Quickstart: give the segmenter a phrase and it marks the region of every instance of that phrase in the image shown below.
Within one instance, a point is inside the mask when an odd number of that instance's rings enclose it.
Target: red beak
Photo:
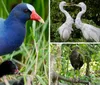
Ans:
[[[15,72],[15,74],[20,74],[20,73],[18,69],[16,69]]]
[[[31,20],[34,20],[39,22],[44,23],[44,20],[37,14],[35,10],[33,11],[32,12],[32,13],[30,17]]]

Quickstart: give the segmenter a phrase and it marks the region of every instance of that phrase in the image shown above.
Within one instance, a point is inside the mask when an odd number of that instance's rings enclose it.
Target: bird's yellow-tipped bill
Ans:
[[[44,20],[42,18],[38,21],[44,24]]]
[[[33,20],[43,23],[44,23],[44,20],[37,14],[35,10],[33,10],[30,16],[30,19]]]

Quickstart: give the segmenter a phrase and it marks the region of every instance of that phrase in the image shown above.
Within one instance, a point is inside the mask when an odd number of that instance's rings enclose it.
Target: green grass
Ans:
[[[64,76],[67,79],[71,79],[72,81],[75,77],[77,80],[77,78],[83,81],[90,81],[92,85],[99,85],[100,83],[100,75],[99,71],[100,67],[100,44],[91,44],[87,43],[89,44],[61,44],[61,47],[60,44],[50,44],[50,54],[54,55],[54,59],[56,60],[51,59],[53,60],[51,62],[53,63],[54,60],[54,64],[53,67],[50,67],[56,72],[60,75]],[[71,55],[71,53],[75,47],[79,47],[78,53],[79,52],[83,58],[84,63],[82,67],[81,66],[80,70],[75,72],[74,69],[71,64],[69,56]],[[90,61],[89,66],[89,76],[86,76],[87,61]],[[72,85],[72,83],[71,82],[67,82],[63,80],[60,80],[58,81],[64,84]],[[81,83],[80,84],[76,83],[75,83],[73,84],[76,85],[85,85]],[[60,48],[61,50],[60,52],[59,50]],[[61,58],[60,56],[61,54]],[[59,49],[58,48],[59,46]]]
[[[32,75],[33,77],[33,79],[34,85],[39,85],[37,84],[43,85],[47,85],[48,83],[48,68],[49,70],[48,65],[48,25],[49,21],[48,16],[48,10],[47,12],[48,6],[48,0],[44,1],[46,0],[34,0],[34,2],[31,0],[22,0],[24,1],[18,0],[0,0],[0,17],[4,18],[6,19],[10,12],[11,8],[12,5],[20,2],[24,2],[31,3],[36,9],[36,10],[41,17],[45,20],[45,24],[41,24],[37,22],[28,21],[26,25],[27,30],[27,34],[23,44],[21,45],[20,50],[16,51],[11,54],[4,56],[0,57],[2,58],[2,61],[9,59],[13,60],[18,63],[21,67],[20,66],[20,70],[23,75],[23,76]],[[15,59],[13,56],[19,54],[19,53],[22,54],[22,59],[20,61]],[[13,76],[9,76],[8,76],[8,80],[9,79]],[[12,79],[16,78],[18,78],[14,76],[13,78],[10,79]]]

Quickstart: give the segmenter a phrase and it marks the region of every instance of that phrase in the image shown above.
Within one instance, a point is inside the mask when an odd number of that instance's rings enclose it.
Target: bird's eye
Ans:
[[[28,11],[28,9],[24,9],[24,13],[27,13]]]

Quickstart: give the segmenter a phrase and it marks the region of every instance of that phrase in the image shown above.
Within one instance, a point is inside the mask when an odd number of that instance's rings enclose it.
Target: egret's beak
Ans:
[[[70,6],[70,3],[66,3],[66,6]]]
[[[66,6],[74,6],[74,4],[72,3],[67,3]]]
[[[78,6],[78,4],[73,4],[73,6]]]

